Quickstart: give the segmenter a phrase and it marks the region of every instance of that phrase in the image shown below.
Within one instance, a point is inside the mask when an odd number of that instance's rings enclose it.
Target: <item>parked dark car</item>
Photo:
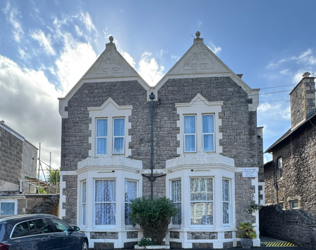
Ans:
[[[24,215],[4,215],[0,216],[0,250],[55,250],[59,249],[68,250],[88,250],[88,241],[84,233],[80,232],[77,226],[72,227],[62,220],[55,216],[46,214],[26,214]]]

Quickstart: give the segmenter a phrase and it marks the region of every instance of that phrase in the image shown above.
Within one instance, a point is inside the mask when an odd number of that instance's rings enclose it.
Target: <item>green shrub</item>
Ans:
[[[152,240],[147,238],[145,238],[143,237],[139,242],[139,244],[137,245],[142,246],[146,246],[153,245],[154,244]]]
[[[252,239],[256,238],[257,234],[256,236],[256,231],[254,229],[254,225],[253,227],[252,223],[248,222],[243,223],[239,222],[239,224],[240,226],[237,228],[243,231],[236,236],[239,238],[248,238]]]
[[[165,238],[171,218],[171,217],[176,215],[177,211],[173,204],[170,200],[165,197],[157,198],[151,198],[142,197],[131,200],[131,207],[130,220],[134,228],[138,224],[140,228],[144,230],[145,235],[152,239],[153,244],[161,245],[164,238]]]

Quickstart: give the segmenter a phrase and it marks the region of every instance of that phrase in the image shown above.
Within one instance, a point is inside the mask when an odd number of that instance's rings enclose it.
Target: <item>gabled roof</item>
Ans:
[[[85,82],[96,82],[119,81],[126,81],[137,80],[148,92],[151,88],[147,82],[142,78],[117,50],[112,37],[110,37],[110,43],[106,43],[106,48],[97,59],[94,63],[67,94],[65,97],[59,98],[59,112],[64,119],[68,117],[67,111],[65,109],[66,106],[68,106],[68,102],[71,98]]]
[[[293,134],[300,128],[306,125],[306,123],[310,121],[312,118],[316,117],[316,113],[314,111],[313,114],[305,118],[307,119],[299,125],[294,128],[295,129],[290,129],[285,133],[275,142],[267,149],[266,149],[265,153],[269,153],[273,151],[274,148],[287,138],[291,136]]]

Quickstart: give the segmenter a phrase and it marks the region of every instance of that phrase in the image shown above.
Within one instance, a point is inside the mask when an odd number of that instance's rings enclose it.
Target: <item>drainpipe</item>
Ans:
[[[19,184],[19,193],[22,193],[23,191],[23,181],[21,178],[19,181],[20,186]]]
[[[154,177],[153,170],[154,166],[153,162],[154,152],[154,144],[153,127],[153,114],[154,110],[153,101],[155,98],[155,96],[152,92],[149,96],[149,97],[151,101],[151,174],[149,175],[141,174],[144,176],[148,178],[151,182],[151,199],[153,199],[153,184],[156,178],[159,177],[164,176],[167,174],[155,175]]]

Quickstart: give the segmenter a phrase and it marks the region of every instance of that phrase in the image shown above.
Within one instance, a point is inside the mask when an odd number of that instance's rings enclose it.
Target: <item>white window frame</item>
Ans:
[[[113,137],[112,148],[112,154],[115,155],[124,155],[125,153],[125,136],[126,132],[125,129],[126,120],[125,122],[125,117],[117,117],[113,118],[113,124],[112,133]],[[124,122],[124,135],[122,136],[115,136],[114,133],[114,128],[115,130],[114,126],[115,120],[123,120]],[[115,138],[123,138],[123,152],[117,153],[116,154],[114,148]]]
[[[95,132],[96,137],[95,144],[96,151],[96,155],[102,155],[107,154],[108,150],[107,143],[108,145],[108,118],[97,118],[95,124],[96,125],[95,128],[96,134]],[[107,128],[106,135],[104,136],[98,136],[97,134],[98,124],[98,120],[106,120],[107,122]],[[106,139],[106,150],[104,154],[98,154],[98,139]]]
[[[283,162],[282,157],[278,157],[277,160],[278,174],[278,178],[279,180],[283,178]],[[281,168],[280,166],[281,164]]]
[[[214,208],[215,194],[214,190],[215,180],[214,176],[190,176],[189,178],[190,188],[191,186],[191,180],[194,179],[203,178],[208,179],[212,179],[212,183],[213,199],[211,200],[206,200],[192,201],[191,198],[191,191],[189,187],[190,193],[189,203],[190,211],[190,227],[195,228],[205,228],[203,227],[213,228],[214,226],[214,219],[215,213]],[[198,225],[191,224],[191,203],[212,203],[212,207],[213,215],[212,213],[213,219],[213,223],[211,224],[205,224],[207,225],[200,224],[196,224]]]
[[[86,226],[87,218],[87,212],[86,214],[87,206],[87,184],[86,180],[84,180],[80,182],[80,204],[81,202],[80,207],[80,221],[82,226],[84,227]],[[83,186],[85,183],[85,194],[86,200],[84,203],[83,198]],[[83,217],[84,219],[84,211],[83,207],[85,207],[85,221],[84,221]]]
[[[174,227],[181,227],[183,221],[182,212],[182,187],[183,189],[182,185],[182,181],[181,178],[177,178],[177,179],[170,180],[170,199],[171,199],[173,204],[180,204],[181,209],[180,210],[180,217],[181,223],[179,224],[173,224],[173,219],[171,219],[171,225]],[[180,181],[181,188],[180,189],[180,201],[178,201],[174,202],[172,199],[172,194],[173,188],[172,183],[176,181]]]
[[[12,199],[0,199],[0,215],[2,215],[1,212],[1,207],[3,203],[14,203],[14,214],[12,215],[16,215],[17,213],[18,208],[17,201],[18,200]]]
[[[215,118],[214,114],[202,114],[201,118],[202,120],[202,136],[203,146],[203,150],[206,152],[215,152]],[[214,127],[213,133],[208,132],[208,133],[205,132],[204,134],[203,127],[203,117],[205,116],[213,116],[213,129]],[[213,146],[214,150],[206,150],[204,144],[204,135],[213,135]]]
[[[197,122],[197,118],[196,114],[188,114],[184,115],[184,120],[183,118],[184,124],[183,123],[184,132],[183,130],[184,138],[183,136],[184,144],[184,152],[187,153],[193,153],[197,152],[196,143],[196,139],[198,138],[196,138]],[[195,121],[195,133],[185,133],[185,117],[194,117]],[[194,137],[194,151],[187,151],[185,150],[186,146],[185,142],[186,140],[185,141],[186,136],[191,136],[193,135]]]
[[[226,225],[226,227],[231,225],[231,183],[232,183],[230,179],[224,177],[223,179],[222,177],[222,203],[223,207],[222,212],[224,208],[224,204],[227,204],[228,206],[228,218],[229,222],[228,223],[224,223],[224,213],[223,216],[223,224],[224,228]],[[223,193],[224,195],[223,185],[224,181],[228,181],[229,186],[228,189],[228,200],[224,200]]]
[[[139,181],[134,179],[125,178],[124,181],[124,195],[125,193],[126,185],[126,181],[136,182],[137,186],[136,193],[136,198],[140,197],[139,196]],[[125,209],[126,205],[132,203],[129,201],[126,202],[125,199],[125,195],[124,197],[124,224],[128,227],[132,227],[132,225],[130,224],[126,224],[125,218],[126,214],[125,213]]]
[[[117,223],[117,217],[118,211],[117,202],[117,179],[115,178],[96,178],[94,179],[93,180],[93,218],[93,227],[97,229],[102,228],[115,228]],[[96,192],[96,181],[100,181],[110,180],[115,181],[115,195],[116,199],[115,202],[97,202],[100,203],[107,203],[111,204],[115,203],[115,224],[111,225],[109,224],[101,225],[97,225],[95,224],[96,212],[95,214],[96,204],[95,198]]]

